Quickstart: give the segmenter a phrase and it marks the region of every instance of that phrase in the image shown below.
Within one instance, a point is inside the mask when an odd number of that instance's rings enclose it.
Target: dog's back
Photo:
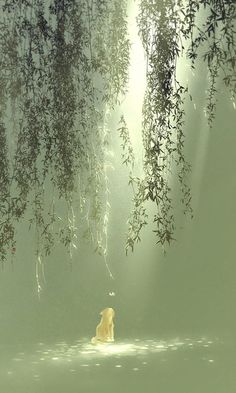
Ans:
[[[114,325],[113,320],[115,313],[113,309],[111,308],[106,308],[99,313],[102,317],[100,322],[96,329],[96,336],[92,338],[91,343],[95,344],[99,342],[107,342],[114,341]]]

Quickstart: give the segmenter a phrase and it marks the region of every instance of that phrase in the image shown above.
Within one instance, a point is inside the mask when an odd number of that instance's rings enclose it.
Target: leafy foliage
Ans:
[[[138,28],[145,52],[147,61],[146,73],[147,85],[143,109],[143,142],[145,153],[143,166],[144,170],[144,177],[135,181],[136,189],[134,197],[134,207],[129,220],[129,230],[126,247],[133,250],[134,242],[140,240],[140,231],[147,221],[147,211],[145,205],[148,200],[154,203],[156,212],[153,220],[156,227],[154,231],[157,236],[157,242],[164,246],[174,240],[175,222],[175,212],[173,200],[173,174],[177,171],[181,195],[180,199],[184,209],[184,213],[192,214],[190,189],[187,182],[190,166],[185,160],[184,147],[184,123],[185,115],[184,104],[188,86],[181,84],[177,77],[177,71],[178,58],[185,57],[190,61],[194,69],[199,58],[203,59],[209,71],[209,82],[206,111],[210,127],[215,115],[216,105],[217,83],[219,78],[223,79],[230,92],[232,99],[235,99],[235,87],[236,77],[235,68],[236,52],[235,25],[236,8],[235,1],[219,0],[154,0],[150,1],[140,0],[139,7]],[[128,157],[124,161],[130,161]]]
[[[114,107],[125,90],[129,60],[129,42],[127,36],[126,9],[126,0],[104,0],[100,1],[86,0],[51,0],[15,1],[1,0],[0,32],[0,79],[1,89],[0,104],[1,202],[0,254],[3,261],[8,251],[15,245],[15,223],[29,214],[30,226],[35,228],[36,244],[36,276],[40,277],[40,269],[43,264],[41,256],[50,254],[57,238],[63,243],[71,254],[76,243],[78,229],[74,210],[78,196],[81,209],[80,218],[85,217],[90,235],[95,244],[104,255],[107,232],[108,185],[105,167],[110,132],[105,124],[107,109]]]
[[[106,264],[109,214],[110,210],[108,173],[110,144],[109,111],[115,107],[126,92],[129,62],[129,41],[127,35],[126,0],[0,0],[0,212],[0,259],[4,263],[8,252],[15,249],[15,235],[18,222],[29,215],[29,224],[35,231],[36,274],[39,294],[44,275],[42,256],[49,255],[57,239],[67,247],[70,257],[77,244],[79,235],[92,241],[97,252],[104,256]],[[192,215],[190,191],[187,180],[190,167],[184,157],[184,126],[185,112],[184,105],[189,87],[180,83],[176,71],[179,57],[186,56],[194,69],[197,59],[202,58],[209,70],[209,81],[206,111],[210,126],[213,122],[216,106],[217,84],[219,79],[223,79],[234,101],[236,88],[235,23],[236,4],[234,0],[139,0],[140,11],[137,23],[147,60],[146,76],[147,86],[143,107],[143,123],[142,130],[144,153],[144,178],[133,176],[135,158],[125,119],[121,117],[118,130],[121,138],[122,161],[129,169],[129,181],[134,193],[134,204],[128,224],[127,250],[141,239],[141,231],[148,221],[146,202],[151,201],[155,206],[154,223],[157,242],[164,246],[174,240],[175,220],[171,175],[177,173],[181,194],[181,202],[185,213]],[[83,233],[84,221],[88,226]]]

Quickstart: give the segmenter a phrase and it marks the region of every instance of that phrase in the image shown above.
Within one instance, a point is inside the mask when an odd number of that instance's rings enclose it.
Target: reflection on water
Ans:
[[[64,341],[56,343],[55,345],[51,347],[41,342],[37,343],[37,348],[31,356],[30,363],[35,365],[43,361],[52,363],[56,361],[63,362],[75,362],[84,367],[89,366],[88,364],[82,364],[87,360],[91,366],[93,365],[93,361],[99,358],[102,360],[104,357],[119,358],[130,356],[137,357],[141,357],[168,351],[174,351],[182,349],[205,348],[209,348],[214,342],[204,338],[195,341],[187,338],[188,339],[180,340],[176,339],[169,341],[150,340],[152,339],[144,340],[136,339],[132,342],[128,342],[106,343],[94,345],[90,343],[88,339],[77,340],[73,345],[69,345]],[[14,362],[29,361],[29,357],[24,352],[20,352],[11,360]],[[146,361],[141,363],[145,365]],[[100,364],[95,363],[96,366]],[[209,361],[213,361],[210,358]]]
[[[118,385],[121,379],[126,381],[127,392],[141,392],[146,380],[155,382],[156,377],[161,385],[160,393],[164,392],[173,393],[179,392],[191,375],[191,382],[197,370],[202,373],[203,380],[214,373],[216,378],[220,365],[220,361],[215,349],[219,343],[218,339],[211,340],[204,338],[192,339],[188,338],[182,339],[175,339],[167,341],[154,339],[142,340],[137,338],[132,341],[124,341],[107,344],[91,345],[88,339],[82,339],[70,344],[64,341],[51,345],[41,342],[37,343],[31,350],[19,350],[14,352],[14,356],[5,356],[4,366],[0,368],[0,392],[5,393],[35,393],[39,392],[50,393],[52,384],[57,384],[56,393],[64,393],[66,387],[72,392],[94,392],[99,393],[101,389],[108,392],[109,386],[113,385],[113,393],[119,392]],[[212,393],[208,385],[209,390],[201,388],[201,392]],[[204,382],[199,377],[197,381],[198,385]],[[179,387],[173,382],[178,379]],[[190,391],[185,390],[180,393],[189,393]],[[218,392],[216,384],[214,393]],[[193,386],[191,392],[195,391]]]
[[[94,358],[102,358],[108,356],[118,358],[124,356],[131,356],[148,355],[152,353],[156,353],[171,350],[177,350],[184,347],[185,348],[200,347],[208,348],[214,342],[204,339],[193,341],[186,339],[181,341],[177,339],[170,341],[145,340],[143,341],[136,339],[132,342],[122,342],[93,345],[89,343],[87,339],[79,340],[73,345],[69,346],[66,342],[60,342],[56,344],[54,348],[46,348],[42,342],[38,344],[40,348],[35,352],[39,353],[40,360],[81,361],[87,359],[91,362]]]

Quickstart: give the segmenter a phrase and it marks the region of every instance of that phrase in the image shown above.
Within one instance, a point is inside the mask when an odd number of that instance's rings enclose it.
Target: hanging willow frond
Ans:
[[[43,266],[42,256],[50,253],[57,238],[65,245],[71,255],[79,234],[91,239],[97,251],[106,257],[109,214],[109,184],[106,170],[110,139],[110,131],[107,125],[107,113],[119,103],[127,88],[130,46],[127,34],[127,0],[0,0],[0,165],[0,259],[4,261],[9,250],[15,247],[15,235],[17,223],[29,214],[30,225],[35,229],[37,266]],[[178,57],[186,56],[192,67],[197,67],[197,61],[202,58],[209,74],[206,109],[209,125],[213,124],[217,101],[218,80],[222,80],[235,100],[236,83],[235,66],[236,62],[235,27],[236,6],[234,0],[140,0],[138,27],[147,61],[146,70],[147,87],[144,100],[142,130],[144,154],[144,178],[135,177],[132,172],[134,156],[126,124],[123,117],[119,126],[123,152],[122,161],[130,168],[129,181],[134,191],[134,206],[128,221],[127,249],[133,249],[135,242],[140,240],[141,230],[147,223],[147,213],[146,202],[150,201],[156,206],[153,218],[158,243],[164,244],[172,242],[176,225],[173,197],[172,175],[176,173],[181,193],[180,197],[184,212],[192,215],[190,190],[187,179],[191,167],[185,160],[184,142],[185,98],[189,87],[177,78]],[[77,215],[73,212],[77,201],[81,212]],[[88,227],[83,234],[83,218]]]
[[[164,245],[173,241],[175,226],[175,217],[172,196],[172,175],[177,171],[181,194],[180,200],[184,208],[184,213],[189,213],[192,217],[191,196],[190,189],[188,185],[188,175],[190,171],[190,165],[185,161],[184,144],[185,97],[188,90],[187,84],[182,85],[177,77],[178,58],[185,56],[191,63],[191,67],[195,67],[199,58],[203,59],[209,72],[209,86],[207,90],[207,100],[206,111],[209,125],[212,126],[215,115],[217,99],[217,85],[220,78],[230,90],[231,98],[235,100],[236,78],[235,66],[236,62],[236,32],[235,27],[236,5],[234,0],[151,0],[140,0],[138,22],[139,31],[147,59],[146,71],[147,85],[143,108],[143,141],[145,153],[144,162],[144,178],[140,180],[134,199],[134,207],[129,222],[137,223],[130,226],[127,242],[127,247],[133,249],[133,239],[139,240],[142,223],[139,212],[145,210],[145,203],[150,199],[156,206],[156,212],[154,216],[154,222],[156,226],[157,243]]]
[[[141,1],[138,22],[139,30],[147,58],[147,67],[146,71],[147,85],[143,109],[143,140],[145,152],[144,163],[145,178],[141,183],[135,198],[135,205],[141,207],[148,199],[155,203],[157,212],[154,217],[154,222],[156,226],[155,232],[157,236],[157,242],[163,245],[170,242],[173,238],[175,226],[171,190],[171,183],[172,163],[176,163],[179,169],[179,178],[182,190],[188,194],[188,187],[186,183],[186,174],[188,166],[185,161],[183,152],[184,144],[184,136],[183,132],[184,114],[183,105],[186,88],[179,83],[176,78],[176,62],[180,51],[178,33],[180,28],[180,24],[175,2],[168,0],[160,1]],[[136,214],[136,208],[132,214]]]
[[[188,44],[187,52],[187,56],[192,62],[194,68],[197,58],[202,57],[208,68],[210,80],[207,99],[207,114],[210,127],[213,121],[216,107],[217,80],[223,80],[233,99],[235,99],[236,87],[236,31],[235,27],[236,11],[236,5],[234,0],[197,0],[189,0],[185,3],[181,3],[181,12],[183,16],[181,34]]]
[[[108,147],[110,130],[104,125],[107,109],[115,106],[126,88],[129,59],[129,42],[127,37],[126,0],[105,0],[101,1],[85,0],[52,0],[14,1],[2,0],[0,18],[0,80],[1,94],[0,98],[1,186],[1,204],[0,253],[3,260],[15,241],[14,234],[16,222],[28,214],[31,228],[35,227],[36,245],[36,259],[42,261],[41,256],[50,254],[57,238],[66,246],[71,256],[79,230],[73,210],[79,192],[84,201],[80,219],[85,215],[96,247],[101,244],[104,252],[107,241],[108,199],[108,181],[105,169],[106,151]],[[7,119],[9,107],[13,111]]]

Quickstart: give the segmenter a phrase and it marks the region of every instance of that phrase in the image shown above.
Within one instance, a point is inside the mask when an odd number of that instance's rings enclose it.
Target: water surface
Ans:
[[[229,346],[217,338],[196,337],[183,339],[177,338],[167,340],[149,339],[139,339],[119,341],[112,344],[91,345],[87,338],[71,342],[62,341],[51,344],[40,342],[28,346],[22,345],[1,347],[0,392],[5,393],[61,393],[94,392],[131,393],[135,392],[166,393],[236,393],[235,352],[235,346]]]

